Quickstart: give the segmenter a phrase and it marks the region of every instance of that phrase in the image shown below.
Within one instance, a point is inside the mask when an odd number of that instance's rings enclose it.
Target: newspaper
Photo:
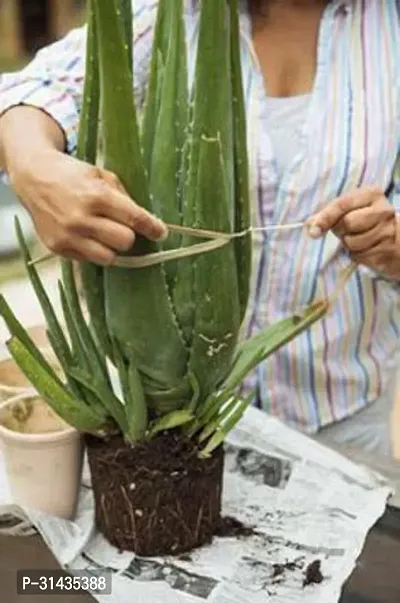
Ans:
[[[94,528],[93,496],[86,464],[77,516],[74,522],[56,519],[31,510],[23,510],[6,503],[6,485],[0,458],[0,490],[4,504],[0,508],[0,530],[30,534],[32,524],[38,530],[62,566],[70,571],[105,569],[112,571],[112,595],[95,594],[98,603],[227,603],[301,603],[338,603],[342,587],[354,568],[369,530],[383,513],[391,491],[387,483],[378,475],[352,463],[343,457],[251,407],[227,442],[224,487],[223,513],[253,527],[254,531],[247,537],[215,538],[212,544],[180,557],[144,559],[111,547]],[[322,582],[305,585],[305,576],[310,564],[320,567]]]

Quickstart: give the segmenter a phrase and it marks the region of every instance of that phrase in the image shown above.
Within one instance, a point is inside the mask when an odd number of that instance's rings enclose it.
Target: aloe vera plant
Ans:
[[[4,298],[0,298],[0,312],[12,335],[7,347],[33,385],[59,415],[80,431],[97,434],[121,432],[129,443],[153,438],[162,431],[179,428],[183,436],[197,439],[201,455],[209,456],[241,417],[252,398],[242,399],[237,392],[243,380],[254,367],[326,314],[328,303],[316,302],[297,315],[281,321],[253,339],[242,342],[238,338],[248,302],[251,260],[250,209],[245,114],[241,75],[238,0],[201,0],[197,59],[193,89],[189,91],[183,8],[183,0],[159,0],[147,97],[143,110],[136,108],[133,93],[135,76],[132,58],[132,21],[131,2],[124,0],[93,0],[89,2],[86,76],[77,154],[80,159],[96,164],[98,157],[99,121],[102,125],[103,160],[106,168],[116,173],[134,200],[170,224],[190,228],[158,244],[139,237],[121,265],[104,268],[85,263],[81,266],[82,280],[89,316],[87,320],[79,297],[71,263],[63,260],[60,287],[65,332],[48,299],[19,227],[18,233],[27,271],[46,318],[49,339],[66,379],[60,380],[11,311]],[[188,256],[184,253],[198,242],[192,228],[222,233],[218,247]],[[137,268],[129,267],[130,259],[169,251],[182,248],[182,257]],[[110,376],[110,363],[117,369],[122,394],[117,393]],[[243,236],[227,237],[223,235],[241,232]]]

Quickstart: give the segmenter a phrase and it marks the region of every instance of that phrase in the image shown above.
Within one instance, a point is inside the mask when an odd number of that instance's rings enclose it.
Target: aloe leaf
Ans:
[[[158,265],[135,271],[124,268],[106,268],[105,273],[106,315],[110,335],[117,340],[125,360],[134,361],[140,373],[145,367],[152,366],[161,390],[177,385],[186,372],[187,354],[172,308],[162,267]],[[129,194],[145,209],[152,209],[139,139],[136,110],[132,93],[132,78],[125,52],[120,22],[113,8],[113,2],[95,1],[98,20],[101,92],[102,98],[101,113],[104,130],[104,152],[105,166],[119,176]],[[138,237],[132,253],[140,254],[158,250],[156,244]]]
[[[69,368],[73,365],[73,360],[71,365],[63,367],[63,373],[67,382],[68,388],[75,397],[80,400],[86,401],[86,399],[83,392],[77,383],[69,376],[68,372]],[[47,330],[46,335],[52,349],[55,350],[57,346],[57,342],[55,338],[53,333]]]
[[[247,138],[246,115],[242,76],[240,40],[239,13],[239,0],[230,0],[231,36],[231,57],[232,91],[234,134],[234,170],[235,192],[235,232],[243,232],[249,229],[251,224],[251,216],[249,186],[249,173],[247,149]],[[244,319],[247,307],[250,287],[252,238],[249,231],[248,235],[236,239],[234,243],[236,256],[239,291],[241,322]]]
[[[217,404],[217,407],[202,431],[200,433],[198,437],[199,443],[203,443],[205,440],[209,439],[212,435],[219,427],[222,422],[232,413],[238,402],[238,398],[234,396],[224,404],[226,405]]]
[[[232,417],[236,417],[238,409],[242,407],[243,400],[240,400],[237,395],[233,395],[227,400],[221,401],[214,410],[214,412],[210,417],[198,437],[199,443],[202,443],[212,436],[213,433],[224,427],[227,421]],[[245,400],[244,407],[246,408],[251,402],[255,398],[256,390],[252,390]]]
[[[100,354],[95,341],[87,324],[81,307],[73,270],[73,264],[70,262],[62,262],[62,273],[66,304],[72,319],[75,325],[75,330],[80,342],[81,348],[89,364],[90,370],[94,372],[98,378],[104,380],[107,385],[109,385],[109,380],[106,365],[105,357]]]
[[[146,372],[147,367],[151,366],[153,377],[157,384],[157,389],[162,390],[177,387],[185,375],[188,355],[176,322],[163,275],[158,269],[154,267],[138,271],[133,278],[129,270],[117,269],[111,274],[106,274],[108,319],[113,336],[118,340],[125,359],[136,361],[139,372]]]
[[[221,446],[230,432],[232,431],[235,426],[240,420],[251,403],[254,396],[254,392],[251,392],[251,394],[243,400],[238,401],[236,408],[233,409],[222,425],[221,425],[208,442],[206,446],[201,451],[199,455],[202,458],[206,458],[210,456],[214,450]]]
[[[96,14],[97,24],[100,77],[101,111],[101,118],[103,130],[103,138],[105,167],[118,175],[128,192],[133,195],[136,202],[147,210],[152,209],[144,164],[141,151],[137,115],[133,97],[133,78],[126,51],[124,29],[116,9],[118,0],[93,0]],[[144,250],[154,248],[154,244],[143,240]]]
[[[150,188],[153,200],[154,212],[167,223],[180,224],[181,220],[180,196],[180,174],[185,137],[188,126],[188,101],[186,55],[182,0],[175,0],[168,4],[166,10],[170,13],[168,21],[171,25],[169,29],[169,43],[165,63],[158,115],[157,116],[150,171]],[[164,266],[168,284],[172,290],[176,272],[176,263],[170,262]],[[163,249],[173,249],[179,246],[180,236],[172,233],[161,245]]]
[[[197,411],[196,416],[199,426],[206,425],[210,419],[214,416],[216,410],[220,408],[223,403],[222,396],[221,392],[217,392],[210,395],[201,406]],[[231,395],[230,389],[229,394],[225,401],[227,401]]]
[[[231,58],[230,46],[231,42],[229,13],[226,2],[211,0],[202,0],[201,9],[194,90],[192,131],[193,135],[189,169],[188,192],[188,197],[185,201],[189,207],[196,205],[197,195],[196,187],[198,180],[197,170],[202,137],[211,138],[219,137],[221,142],[223,161],[225,165],[230,203],[230,220],[233,225],[233,205],[234,201],[233,186],[233,120],[232,97]]]
[[[213,436],[204,449],[200,450],[199,457],[202,458],[209,458],[214,450],[220,447],[224,442],[226,438],[228,432],[218,431]]]
[[[123,406],[122,404],[114,394],[111,389],[107,388],[103,383],[93,378],[93,376],[82,369],[77,367],[74,367],[69,370],[69,375],[79,383],[83,385],[87,389],[94,394],[117,424],[123,433],[127,433],[127,423]]]
[[[286,319],[283,319],[260,334],[241,343],[238,350],[238,355],[232,371],[223,387],[229,389],[238,385],[251,370],[258,364],[306,330],[319,320],[325,316],[330,306],[328,302],[317,302],[300,313]]]
[[[209,397],[205,404],[198,413],[197,416],[198,425],[201,427],[206,425],[213,420],[223,406],[231,399],[234,394],[234,388],[227,388]]]
[[[197,407],[201,394],[201,389],[198,381],[194,373],[189,370],[187,377],[190,383],[192,390],[192,398],[188,407],[189,411],[194,413]]]
[[[125,402],[129,398],[130,394],[130,389],[128,373],[128,366],[119,347],[118,341],[115,338],[112,342],[113,350],[113,354],[115,365],[117,370],[122,392],[123,397]]]
[[[90,371],[90,363],[82,347],[76,325],[73,319],[67,299],[65,291],[61,283],[59,283],[59,293],[64,316],[65,323],[67,327],[72,347],[73,354],[74,354],[76,363],[88,371]]]
[[[146,400],[139,373],[133,363],[131,363],[128,369],[129,395],[125,401],[125,408],[128,425],[128,438],[132,441],[139,441],[144,438],[148,425],[148,414]]]
[[[80,400],[85,402],[88,407],[100,418],[105,424],[110,422],[111,416],[107,410],[102,400],[99,396],[98,391],[94,392],[93,386],[89,389],[87,386],[87,380],[85,383],[81,380],[77,378],[77,373],[85,375],[89,375],[88,371],[77,366],[72,366],[68,371],[68,376],[69,381],[73,381],[77,389],[71,390],[75,397]],[[77,393],[77,392],[79,392],[79,398]]]
[[[98,54],[98,40],[96,24],[96,17],[93,5],[93,0],[89,0],[87,10],[87,32],[86,53],[85,76],[81,111],[80,115],[77,146],[77,156],[80,160],[85,161],[91,164],[95,164],[97,155],[97,150],[99,130],[99,117],[100,93]]]
[[[149,409],[151,413],[157,416],[165,414],[168,414],[174,410],[178,410],[187,405],[188,401],[192,399],[192,384],[186,375],[179,384],[172,388],[168,389],[155,389],[154,384],[142,376],[142,381],[143,387],[146,393],[146,398]]]
[[[61,383],[59,377],[53,367],[48,362],[29,336],[27,332],[18,320],[2,295],[0,293],[0,315],[4,320],[12,338],[18,340],[48,375],[53,379]],[[47,331],[47,337],[51,345],[51,334]],[[79,390],[75,388],[72,392],[79,394]]]
[[[324,302],[318,302],[300,314],[284,319],[271,327],[266,331],[250,339],[243,342],[239,345],[238,352],[228,377],[223,383],[218,392],[211,394],[197,411],[197,418],[199,426],[207,424],[215,414],[216,410],[226,403],[250,372],[260,363],[273,353],[323,317],[330,306]]]
[[[133,21],[132,4],[132,0],[118,0],[117,8],[120,12],[121,19],[123,24],[124,34],[125,48],[127,53],[129,65],[131,70],[133,69]]]
[[[73,377],[72,373],[74,369],[83,370],[87,375],[90,368],[85,363],[84,359],[80,356],[77,355],[77,365],[69,367],[67,376],[69,388],[76,398],[85,402],[98,416],[103,418],[105,424],[109,416],[109,415],[101,399],[96,395],[81,382],[80,382]],[[72,322],[71,329],[73,333],[75,330],[75,326]],[[69,316],[68,321],[71,320]],[[79,342],[77,342],[77,343],[79,347]],[[75,333],[73,337],[75,338]]]
[[[227,373],[232,362],[240,327],[239,303],[234,247],[230,244],[214,252],[204,254],[197,258],[194,271],[195,279],[196,310],[195,314],[193,339],[189,364],[189,369],[196,377],[200,386],[200,399],[204,400]],[[222,160],[221,144],[218,138],[210,139],[203,137],[201,142],[198,171],[198,184],[197,221],[201,227],[213,230],[230,231],[229,214],[225,167]]]
[[[192,413],[187,410],[178,410],[165,415],[159,419],[154,422],[150,430],[149,435],[150,437],[154,437],[158,433],[168,430],[171,430],[184,425],[191,421],[194,418]]]
[[[163,79],[163,73],[167,53],[169,28],[167,11],[170,0],[159,0],[158,4],[156,21],[154,33],[149,81],[146,96],[142,130],[142,145],[144,161],[147,171],[150,175],[151,169],[157,117],[159,112]]]
[[[104,268],[88,262],[83,262],[80,267],[83,291],[90,318],[90,327],[97,343],[103,355],[114,361],[111,341],[108,330],[105,307],[104,276]]]
[[[189,155],[184,162],[188,162],[188,172],[183,192],[182,213],[182,224],[191,227],[204,227],[199,218],[198,204],[207,204],[208,200],[198,190],[199,182],[209,191],[212,187],[212,183],[216,168],[214,167],[211,175],[204,170],[202,180],[198,176],[200,151],[204,139],[219,139],[221,144],[222,161],[224,166],[227,189],[221,202],[229,218],[229,232],[233,227],[234,204],[233,185],[233,140],[232,85],[230,69],[230,38],[229,13],[226,2],[211,0],[202,0],[201,6],[192,114],[193,119],[190,125],[190,142]],[[177,267],[177,275],[173,298],[178,320],[186,341],[190,345],[192,341],[196,309],[201,293],[196,291],[194,266],[199,262],[197,258],[181,260]],[[183,236],[181,245],[186,247],[193,244],[193,236]],[[216,196],[213,196],[214,203],[210,218],[219,204],[215,205]],[[221,189],[219,178],[217,186]],[[226,230],[226,224],[220,230]],[[222,162],[218,158],[218,166]]]
[[[12,337],[18,339],[35,359],[38,362],[45,368],[45,364],[43,364],[44,358],[22,325],[18,320],[2,294],[0,294],[0,315],[3,319]],[[51,372],[55,377],[55,372],[49,367]]]
[[[283,320],[272,326],[264,332],[242,343],[239,347],[239,351],[228,377],[222,386],[219,395],[219,401],[224,403],[255,367],[283,346],[295,338],[301,333],[309,328],[324,316],[329,308],[329,304],[322,302],[314,305],[309,308],[301,314]],[[208,418],[208,411],[200,410]]]
[[[101,358],[91,333],[84,318],[80,304],[74,276],[72,263],[63,261],[62,266],[63,284],[59,283],[60,296],[65,320],[69,333],[74,354],[77,360],[72,363],[78,365],[89,373],[94,375],[98,380],[102,381],[105,387],[110,386],[110,383],[105,363]],[[84,398],[90,403],[96,405],[97,401],[88,391],[86,387],[84,392],[80,386],[71,380],[71,373],[67,370],[67,376],[70,386],[75,394]]]
[[[19,221],[16,218],[16,230],[22,255],[29,278],[43,312],[47,325],[47,337],[62,368],[67,378],[68,384],[75,396],[80,397],[82,393],[75,383],[68,378],[68,368],[74,363],[70,347],[50,300],[37,271],[35,267],[30,264],[31,258]],[[40,361],[35,353],[32,354]]]
[[[156,404],[164,401],[168,403],[172,400],[175,400],[180,397],[183,401],[187,397],[190,390],[191,383],[188,377],[183,378],[181,382],[175,387],[167,390],[160,390],[152,389],[151,381],[149,381],[145,378],[142,377],[143,382],[146,384],[146,389],[148,397]]]
[[[52,335],[52,344],[56,355],[60,363],[64,370],[72,363],[72,357],[70,348],[53,307],[36,269],[31,263],[31,257],[19,222],[16,218],[16,230],[22,255],[30,281],[33,287],[45,317],[49,331]]]
[[[59,284],[59,292],[65,320],[69,334],[75,359],[75,365],[83,370],[89,375],[92,370],[90,359],[82,342],[82,338],[68,302],[66,294],[61,282]],[[85,400],[91,406],[97,407],[95,408],[106,420],[107,414],[101,400],[96,396],[86,387],[74,379],[71,373],[72,366],[69,370],[67,376],[68,382],[73,393],[78,397]]]
[[[236,397],[234,392],[236,388],[240,384],[243,379],[238,378],[237,383],[235,387],[227,387],[210,396],[206,401],[197,414],[197,420],[199,428],[203,427],[213,421],[218,415],[223,407],[225,407],[229,401]]]
[[[86,64],[83,96],[78,135],[77,152],[76,157],[93,165],[96,163],[99,132],[99,113],[100,91],[98,53],[98,40],[96,24],[96,17],[93,5],[93,0],[89,0],[87,11],[87,35]],[[104,354],[112,358],[112,351],[110,339],[108,335],[105,311],[105,303],[103,277],[103,268],[89,262],[81,262],[80,269],[83,289],[90,316],[91,326],[98,342],[102,349]]]
[[[104,427],[104,422],[103,418],[99,418],[95,412],[72,395],[68,391],[58,379],[53,377],[50,371],[44,369],[42,364],[34,357],[21,341],[16,338],[12,338],[7,344],[10,353],[27,378],[40,395],[55,412],[65,421],[70,425],[82,432],[96,433]]]
[[[224,383],[222,387],[222,391],[219,393],[218,398],[219,403],[222,403],[227,400],[235,389],[239,386],[249,373],[265,359],[263,349],[255,349],[246,354],[240,356],[234,366],[228,378]],[[205,417],[209,418],[209,413],[205,412]]]

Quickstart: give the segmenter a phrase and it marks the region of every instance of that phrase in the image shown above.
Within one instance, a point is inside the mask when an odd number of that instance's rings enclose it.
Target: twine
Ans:
[[[185,247],[146,254],[141,256],[125,257],[127,256],[116,256],[111,266],[131,268],[143,268],[174,260],[192,256],[222,248],[234,239],[242,238],[252,233],[261,232],[282,231],[286,231],[304,228],[308,222],[304,221],[288,224],[282,224],[270,225],[262,227],[250,227],[242,231],[233,233],[228,233],[182,226],[170,224],[166,224],[169,231],[181,234],[186,234],[198,238],[211,239],[207,242],[200,243]],[[28,262],[28,265],[32,266],[49,260],[54,257],[53,253],[49,252]]]
[[[10,387],[0,384],[0,392],[2,392],[10,394],[10,397],[0,402],[0,409],[5,406],[11,404],[30,399],[35,398],[39,396],[38,392],[33,388],[14,388]]]
[[[9,386],[4,384],[0,383],[0,393],[3,393],[9,395],[24,395],[26,392],[31,391],[26,387]]]

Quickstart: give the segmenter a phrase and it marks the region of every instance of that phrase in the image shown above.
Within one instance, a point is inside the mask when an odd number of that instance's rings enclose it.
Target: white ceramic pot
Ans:
[[[61,420],[47,405],[43,400],[32,394],[24,393],[10,399],[0,406],[0,437],[12,498],[15,503],[32,509],[39,510],[54,516],[71,519],[75,513],[81,478],[83,453],[83,443],[80,434]]]

